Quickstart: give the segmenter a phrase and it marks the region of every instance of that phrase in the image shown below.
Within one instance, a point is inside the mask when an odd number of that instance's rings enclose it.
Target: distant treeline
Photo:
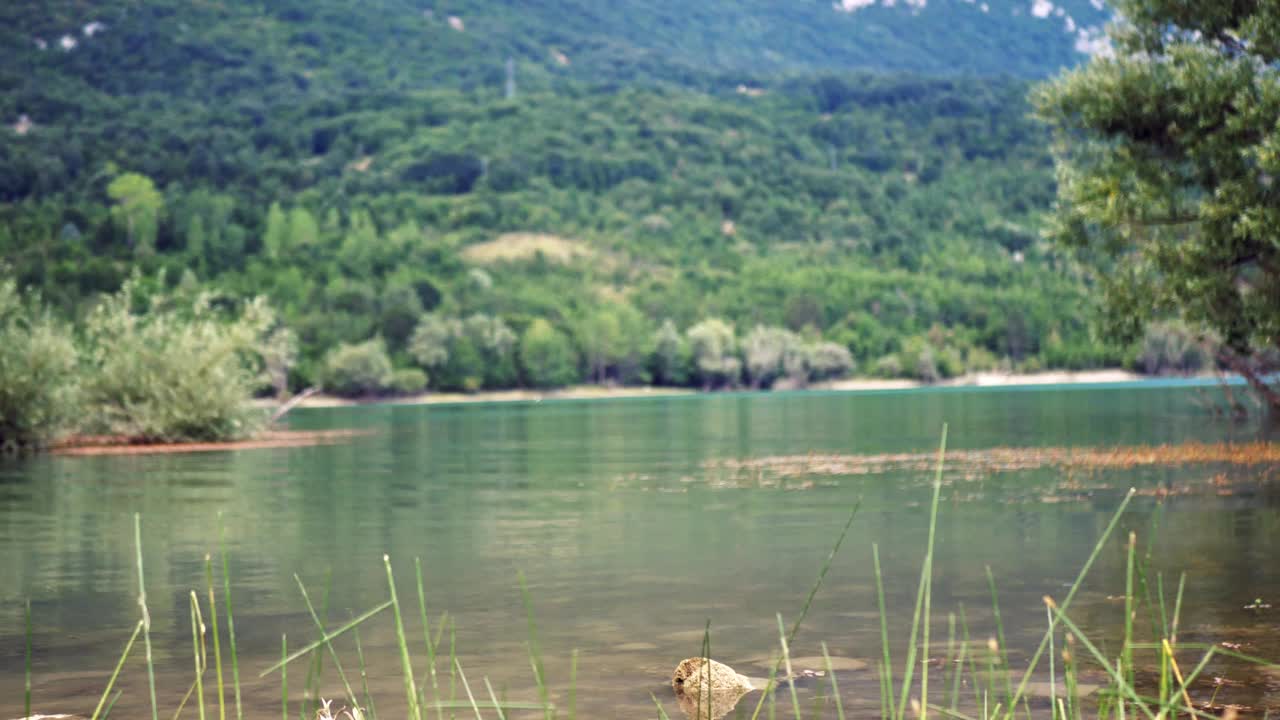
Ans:
[[[402,95],[355,93],[339,102],[317,97],[278,114],[247,114],[233,103],[183,101],[170,106],[114,105],[116,112],[77,114],[75,122],[36,126],[0,147],[0,248],[18,285],[35,289],[64,317],[76,317],[135,270],[239,297],[266,296],[298,338],[300,355],[288,383],[295,389],[321,382],[330,350],[380,338],[393,367],[426,369],[428,387],[464,387],[461,376],[484,388],[534,382],[526,371],[509,377],[479,368],[438,372],[416,360],[410,342],[423,317],[499,319],[520,336],[539,320],[574,350],[568,381],[602,379],[589,329],[602,308],[633,320],[632,337],[652,338],[668,319],[682,332],[709,318],[723,318],[744,338],[758,324],[841,345],[862,372],[934,378],[985,368],[1088,367],[1121,363],[1125,351],[1096,340],[1087,329],[1093,301],[1081,272],[1037,236],[1038,216],[1052,202],[1053,182],[1042,130],[1026,117],[1022,83],[856,75],[782,80],[753,94],[654,88],[527,94],[514,101],[451,90]],[[607,380],[644,382],[646,374],[610,371]],[[683,383],[706,384],[696,373],[682,373]]]
[[[66,322],[79,322],[136,272],[147,292],[208,291],[228,303],[264,296],[297,341],[297,357],[283,381],[293,391],[334,380],[333,369],[383,352],[400,387],[467,389],[589,381],[761,386],[797,382],[855,367],[862,373],[934,379],[986,368],[1091,367],[1129,362],[1134,351],[1095,339],[1088,329],[1096,295],[1074,262],[1041,239],[1039,229],[1055,188],[1046,130],[1030,118],[1022,80],[802,71],[808,61],[779,65],[786,74],[762,77],[712,64],[627,55],[617,46],[579,46],[539,11],[515,8],[504,31],[485,24],[487,5],[462,3],[446,12],[387,2],[384,14],[325,0],[262,6],[178,4],[167,1],[143,6],[103,3],[90,19],[76,3],[18,4],[0,11],[0,46],[14,51],[0,74],[0,203],[0,270]],[[658,336],[688,343],[715,318],[729,328],[739,372],[710,372],[696,357],[669,364],[657,357]],[[784,347],[791,370],[755,373],[746,350],[758,326]],[[601,6],[599,23],[651,21],[650,12]],[[508,85],[498,36],[533,44],[510,48],[515,74]],[[37,49],[71,28],[76,47]],[[584,52],[613,58],[608,65],[575,65]],[[421,346],[425,336],[448,348],[447,361]],[[476,20],[459,31],[446,18],[454,12]],[[370,376],[388,388],[377,357]],[[552,47],[576,58],[548,59]]]

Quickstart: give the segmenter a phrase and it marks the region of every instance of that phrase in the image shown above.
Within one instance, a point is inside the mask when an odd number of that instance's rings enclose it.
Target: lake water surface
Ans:
[[[138,616],[132,513],[142,513],[145,563],[162,714],[169,718],[192,680],[188,591],[203,587],[204,555],[217,552],[220,512],[231,568],[246,717],[280,717],[280,680],[257,676],[280,656],[281,633],[296,648],[316,637],[293,575],[298,575],[318,605],[328,582],[328,617],[336,625],[388,598],[383,553],[391,556],[403,606],[417,616],[413,558],[421,557],[431,618],[447,611],[457,655],[477,693],[486,675],[498,693],[517,700],[536,700],[517,574],[525,575],[536,612],[538,639],[556,702],[568,705],[570,656],[577,651],[576,703],[580,717],[655,717],[650,691],[676,716],[668,682],[677,661],[699,653],[703,628],[710,621],[713,655],[749,675],[767,675],[760,663],[777,646],[776,612],[790,624],[855,502],[861,509],[791,652],[817,656],[824,640],[834,656],[874,662],[880,651],[871,544],[880,547],[895,655],[900,668],[927,531],[931,473],[909,467],[849,476],[819,472],[782,479],[730,469],[733,462],[774,456],[930,452],[949,422],[949,448],[1105,448],[1166,443],[1277,440],[1275,429],[1213,418],[1199,404],[1207,388],[1173,383],[1099,387],[922,390],[878,393],[779,393],[453,406],[386,406],[296,411],[289,419],[295,429],[357,428],[370,433],[333,446],[180,455],[28,458],[0,463],[0,719],[22,712],[23,601],[32,599],[35,710],[89,714]],[[1181,640],[1240,643],[1242,651],[1280,660],[1280,467],[1201,463],[1102,469],[1048,467],[950,472],[943,493],[934,584],[934,656],[941,656],[948,630],[947,614],[960,612],[979,645],[995,632],[985,567],[995,576],[1014,666],[1034,648],[1045,626],[1043,595],[1062,598],[1129,486],[1140,490],[1120,528],[1135,531],[1172,596],[1179,572],[1187,572]],[[1126,559],[1119,538],[1105,549],[1071,613],[1091,634],[1116,648]],[[360,628],[377,712],[403,717],[404,695],[391,617],[384,614]],[[1280,706],[1280,675],[1219,662],[1209,673],[1229,680],[1217,698],[1259,708]],[[876,675],[871,669],[838,673],[847,712],[863,718],[879,710]],[[149,716],[145,672],[138,652],[125,670],[115,717]],[[418,671],[426,669],[419,622],[408,624]],[[323,694],[341,697],[342,686],[326,659]],[[289,666],[289,687],[300,693],[308,670],[302,662]],[[356,666],[352,637],[337,643],[349,673]]]

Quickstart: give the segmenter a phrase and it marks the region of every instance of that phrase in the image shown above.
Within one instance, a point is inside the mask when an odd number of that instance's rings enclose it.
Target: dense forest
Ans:
[[[1094,296],[1074,262],[1040,238],[1040,224],[1056,192],[1047,132],[1029,116],[1026,81],[1008,77],[904,74],[883,67],[921,67],[909,55],[888,53],[877,70],[817,69],[815,56],[787,55],[760,69],[745,59],[750,37],[705,48],[680,29],[655,34],[686,52],[624,42],[623,20],[662,25],[666,2],[631,3],[591,34],[586,7],[563,23],[536,9],[425,8],[387,0],[383,12],[330,2],[217,5],[154,3],[14,3],[5,7],[0,40],[12,53],[0,69],[0,133],[0,253],[7,273],[63,318],[78,318],[137,273],[136,293],[199,287],[233,301],[264,295],[299,347],[284,383],[295,389],[319,383],[349,392],[557,385],[579,381],[676,383],[708,386],[798,384],[847,372],[940,379],[974,369],[1115,366],[1136,350],[1105,344],[1088,331]],[[878,6],[844,14],[826,7],[832,23],[871,17],[926,18]],[[813,34],[818,24],[778,20],[778,27]],[[840,54],[829,64],[868,65]]]

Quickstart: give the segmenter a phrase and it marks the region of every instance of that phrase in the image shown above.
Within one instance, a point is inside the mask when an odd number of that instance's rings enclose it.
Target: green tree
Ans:
[[[138,173],[125,173],[115,178],[107,187],[108,197],[113,200],[112,215],[125,230],[129,242],[136,254],[145,255],[154,251],[164,200],[151,179]]]
[[[689,328],[686,334],[690,350],[698,376],[706,390],[721,385],[733,386],[737,384],[741,373],[741,362],[737,356],[737,342],[733,326],[718,318],[709,318]]]
[[[1280,349],[1280,126],[1280,14],[1270,2],[1186,2],[1182,0],[1119,0],[1114,4],[1122,20],[1109,33],[1115,53],[1096,56],[1089,64],[1040,87],[1033,97],[1039,114],[1058,131],[1059,202],[1053,231],[1061,240],[1101,256],[1099,280],[1105,292],[1111,333],[1129,341],[1139,339],[1147,322],[1171,316],[1221,337],[1220,360],[1242,374],[1275,412],[1280,410],[1280,391],[1264,379]]]
[[[591,311],[576,324],[575,333],[586,363],[589,378],[595,383],[604,383],[610,379],[623,383],[633,382],[645,375],[642,363],[648,347],[650,338],[649,327],[641,314],[630,305],[619,303],[608,303]]]
[[[562,387],[575,381],[577,377],[575,354],[568,338],[544,319],[538,318],[527,327],[520,342],[520,357],[527,380],[532,386],[540,388],[551,388]]]
[[[654,383],[665,385],[683,386],[688,382],[690,369],[690,353],[688,343],[671,319],[666,319],[653,335],[651,341],[650,369]]]
[[[265,222],[265,227],[262,239],[263,250],[267,257],[274,259],[280,257],[289,240],[289,221],[288,217],[278,202],[273,202],[269,208]]]

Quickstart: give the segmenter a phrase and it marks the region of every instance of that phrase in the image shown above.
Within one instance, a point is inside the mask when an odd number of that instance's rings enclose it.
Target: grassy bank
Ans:
[[[1046,631],[1034,655],[1017,655],[1007,645],[993,578],[990,623],[974,624],[962,609],[944,616],[934,592],[934,541],[941,505],[943,448],[938,453],[924,554],[912,610],[886,608],[879,547],[870,548],[868,560],[874,562],[882,645],[875,661],[881,718],[947,717],[959,720],[1011,720],[1016,716],[1068,720],[1086,717],[1209,717],[1216,702],[1213,688],[1202,682],[1206,671],[1219,655],[1252,661],[1229,647],[1197,647],[1179,639],[1186,578],[1172,580],[1152,571],[1150,545],[1145,553],[1136,536],[1119,533],[1132,493],[1119,505],[1073,583],[1045,603]],[[226,551],[221,549],[204,561],[204,586],[192,589],[180,610],[190,634],[188,674],[176,691],[188,693],[181,712],[152,688],[171,683],[154,674],[150,615],[142,556],[142,520],[134,518],[140,615],[113,674],[101,693],[94,717],[106,717],[119,695],[119,679],[138,672],[129,692],[148,692],[153,717],[270,717],[315,717],[321,691],[339,690],[331,708],[362,708],[361,717],[515,717],[576,718],[576,662],[549,663],[540,655],[534,596],[520,583],[527,620],[527,658],[511,658],[531,671],[529,690],[508,696],[479,668],[463,666],[450,616],[431,613],[419,563],[409,575],[393,573],[390,558],[384,558],[385,594],[373,607],[338,626],[328,624],[327,594],[298,582],[299,604],[309,622],[281,640],[281,661],[270,668],[240,666],[233,608],[245,603],[245,591],[236,591]],[[743,697],[737,710],[741,717],[774,717],[779,703],[783,717],[843,717],[851,696],[841,693],[839,668],[831,663],[813,690],[778,681],[797,672],[791,652],[813,602],[829,602],[819,594],[834,559],[842,550],[843,532],[834,545],[796,617],[779,623],[769,683],[777,689]],[[1095,562],[1103,553],[1119,551],[1126,560],[1123,589],[1118,587],[1115,614],[1124,613],[1123,629],[1102,638],[1086,635],[1072,607]],[[395,640],[395,671],[403,686],[392,694],[369,692],[369,675],[384,675],[387,666],[367,661],[360,636],[372,632],[391,633]],[[256,675],[278,681],[276,699],[269,702],[260,685],[242,694],[241,679]],[[665,716],[672,702],[659,694],[651,715]],[[706,633],[703,655],[713,656],[715,634]],[[673,651],[667,667],[673,668],[682,657]],[[142,687],[143,655],[148,681]],[[848,524],[859,521],[855,507]],[[716,700],[715,712],[729,709]],[[298,637],[319,638],[303,645]]]

